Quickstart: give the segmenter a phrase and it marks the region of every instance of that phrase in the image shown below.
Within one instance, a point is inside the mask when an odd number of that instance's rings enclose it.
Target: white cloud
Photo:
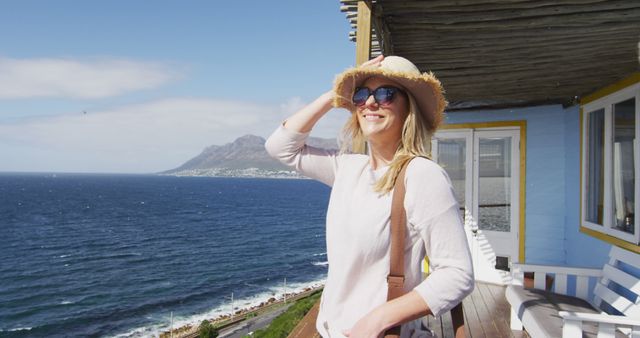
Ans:
[[[302,108],[307,104],[302,98],[298,97],[293,97],[288,100],[280,105],[280,110],[284,117],[290,116]]]
[[[119,95],[127,92],[158,87],[177,77],[177,73],[171,70],[165,65],[158,63],[151,63],[112,59],[84,61],[69,59],[54,59],[50,58],[34,59],[22,59],[0,58],[0,99],[16,98],[51,97],[74,98],[101,98]]]
[[[282,120],[305,104],[301,99],[294,98],[281,105],[268,105],[244,102],[191,98],[174,98],[122,107],[107,111],[80,113],[0,124],[0,171],[134,172],[155,172],[174,168],[196,155],[206,147],[215,144],[220,145],[246,134],[268,136]],[[348,114],[343,111],[330,111],[313,132],[315,136],[328,137],[335,136]]]

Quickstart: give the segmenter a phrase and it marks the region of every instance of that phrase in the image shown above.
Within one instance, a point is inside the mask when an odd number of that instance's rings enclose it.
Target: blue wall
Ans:
[[[448,112],[446,122],[447,124],[490,122],[516,120],[525,120],[527,125],[526,146],[525,262],[532,264],[548,264],[588,266],[601,266],[607,256],[609,245],[601,241],[578,232],[579,212],[579,107],[564,108],[560,105],[542,106],[495,110],[454,112]]]
[[[579,232],[580,214],[579,216],[580,204],[580,149],[579,106],[568,107],[564,112],[565,134],[565,145],[568,150],[566,154],[565,163],[567,170],[565,182],[567,189],[567,193],[565,197],[565,204],[567,208],[565,224],[566,250],[566,259],[567,265],[573,266],[600,267],[607,261],[609,252],[611,245],[602,241]],[[576,212],[568,212],[574,210]]]

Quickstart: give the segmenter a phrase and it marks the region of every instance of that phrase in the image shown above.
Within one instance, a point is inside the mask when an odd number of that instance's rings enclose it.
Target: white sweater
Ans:
[[[369,155],[345,154],[304,145],[309,133],[297,133],[281,126],[267,139],[266,148],[270,155],[307,176],[320,181],[332,187],[326,222],[326,236],[328,264],[328,276],[321,299],[321,305],[316,326],[322,337],[343,337],[342,331],[350,328],[361,318],[376,307],[386,302],[388,289],[386,280],[390,267],[390,224],[391,194],[381,195],[373,191],[374,183],[386,172],[387,167],[371,170]],[[410,162],[405,175],[406,192],[404,204],[408,220],[405,244],[405,290],[418,292],[436,316],[448,311],[473,290],[474,282],[472,265],[468,245],[451,184],[445,171],[435,163],[425,158],[416,158]],[[416,320],[402,325],[401,338],[429,336],[420,329],[420,321]],[[430,258],[430,275],[423,280],[420,264],[426,255]]]

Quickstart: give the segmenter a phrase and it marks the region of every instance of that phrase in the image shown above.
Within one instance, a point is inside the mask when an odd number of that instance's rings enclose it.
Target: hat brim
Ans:
[[[375,76],[379,76],[384,77],[396,82],[400,85],[413,96],[420,112],[427,119],[429,129],[432,133],[437,129],[443,118],[443,113],[447,103],[444,97],[444,91],[440,82],[432,73],[413,74],[413,73],[391,71],[386,69],[378,68],[357,67],[349,69],[338,75],[334,82],[334,106],[347,109],[352,112],[356,110],[352,102],[352,98],[355,88],[362,85],[366,79]]]

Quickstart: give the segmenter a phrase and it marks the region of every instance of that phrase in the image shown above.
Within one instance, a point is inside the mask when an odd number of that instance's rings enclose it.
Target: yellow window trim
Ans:
[[[604,97],[626,88],[639,82],[640,82],[640,72],[635,72],[630,76],[626,78],[608,86],[598,90],[591,94],[585,96],[580,100],[580,104],[584,105]]]
[[[519,262],[525,262],[525,228],[526,192],[525,194],[526,186],[526,120],[515,120],[511,121],[505,121],[485,122],[473,123],[445,124],[439,128],[444,130],[467,129],[478,129],[504,127],[519,127],[520,135],[520,171],[519,194],[519,247]]]
[[[634,244],[612,236],[581,226],[580,227],[580,232],[591,236],[595,238],[616,246],[636,253],[640,253],[640,246]]]
[[[583,106],[589,103],[615,93],[640,82],[640,72],[635,72],[630,76],[622,80],[601,89],[591,94],[584,97],[580,100],[581,105],[580,110],[579,124],[580,132],[580,192],[579,197],[580,201],[579,206],[579,218],[580,222],[579,231],[590,236],[608,243],[628,250],[636,253],[640,253],[640,245],[635,244],[618,238],[583,226],[582,215],[582,201],[583,157],[583,141],[584,125],[583,127],[584,111]]]

